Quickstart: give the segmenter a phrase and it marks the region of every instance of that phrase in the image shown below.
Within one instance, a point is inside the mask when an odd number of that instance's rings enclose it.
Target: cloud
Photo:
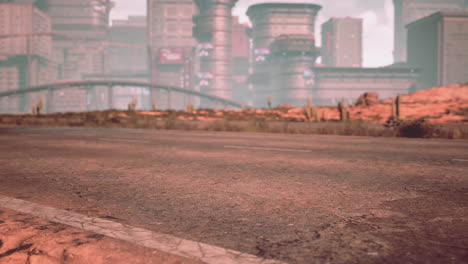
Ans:
[[[364,52],[363,65],[367,67],[375,67],[388,65],[393,62],[393,9],[391,0],[386,0],[384,10],[380,12],[369,10],[357,15],[357,17],[363,18],[363,46]]]
[[[125,19],[130,15],[146,15],[146,0],[114,0],[115,4],[115,6],[110,15],[111,16],[111,20],[114,19]]]

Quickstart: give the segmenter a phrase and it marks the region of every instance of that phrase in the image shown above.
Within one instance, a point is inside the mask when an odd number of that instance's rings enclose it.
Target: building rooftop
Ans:
[[[408,28],[413,26],[417,24],[423,23],[432,20],[436,20],[445,17],[451,17],[464,18],[468,18],[468,11],[441,11],[443,12],[438,12],[421,19],[415,21],[411,23],[406,26]]]
[[[260,3],[258,4],[250,5],[246,13],[249,16],[260,11],[268,9],[310,9],[314,11],[318,11],[322,9],[322,6],[316,4],[300,3]]]
[[[338,73],[342,72],[351,73],[419,73],[420,71],[421,70],[405,66],[388,67],[370,68],[348,67],[331,67],[319,65],[317,66],[312,68],[314,71],[319,72],[331,72]]]

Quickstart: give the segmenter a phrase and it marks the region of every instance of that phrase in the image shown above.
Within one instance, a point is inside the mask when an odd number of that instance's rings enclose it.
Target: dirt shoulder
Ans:
[[[198,262],[129,243],[69,226],[48,221],[44,219],[17,212],[16,211],[0,207],[0,263],[10,264],[21,263],[69,263],[78,264],[93,263],[97,264],[104,263],[162,263],[167,264],[198,263]]]

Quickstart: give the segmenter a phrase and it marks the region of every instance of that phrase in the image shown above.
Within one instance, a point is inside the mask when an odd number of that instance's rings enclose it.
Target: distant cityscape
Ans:
[[[315,105],[335,105],[339,102],[354,103],[361,94],[374,91],[383,99],[437,86],[468,82],[468,0],[394,0],[394,63],[385,67],[363,68],[363,19],[351,17],[330,17],[321,27],[321,32],[315,32],[316,19],[323,6],[307,3],[260,3],[249,6],[246,13],[251,24],[240,23],[238,17],[231,15],[237,0],[147,0],[147,16],[130,16],[126,19],[109,21],[114,3],[109,0],[0,0],[0,113],[28,113],[38,101],[45,105],[45,112],[71,112],[113,109],[127,109],[130,102],[135,102],[138,109],[186,109],[189,104],[197,108],[226,108],[218,98],[257,108],[282,105],[301,107],[309,100]],[[319,33],[322,39],[321,48],[315,44]],[[81,86],[75,83],[89,80]],[[153,89],[156,85],[166,89]]]

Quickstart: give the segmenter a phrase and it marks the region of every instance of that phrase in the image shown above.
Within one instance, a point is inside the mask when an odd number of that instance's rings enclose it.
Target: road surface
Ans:
[[[162,233],[291,263],[468,263],[468,141],[354,137],[269,134],[253,133],[229,133],[110,129],[40,128],[0,128],[0,194],[82,214],[108,219]]]

